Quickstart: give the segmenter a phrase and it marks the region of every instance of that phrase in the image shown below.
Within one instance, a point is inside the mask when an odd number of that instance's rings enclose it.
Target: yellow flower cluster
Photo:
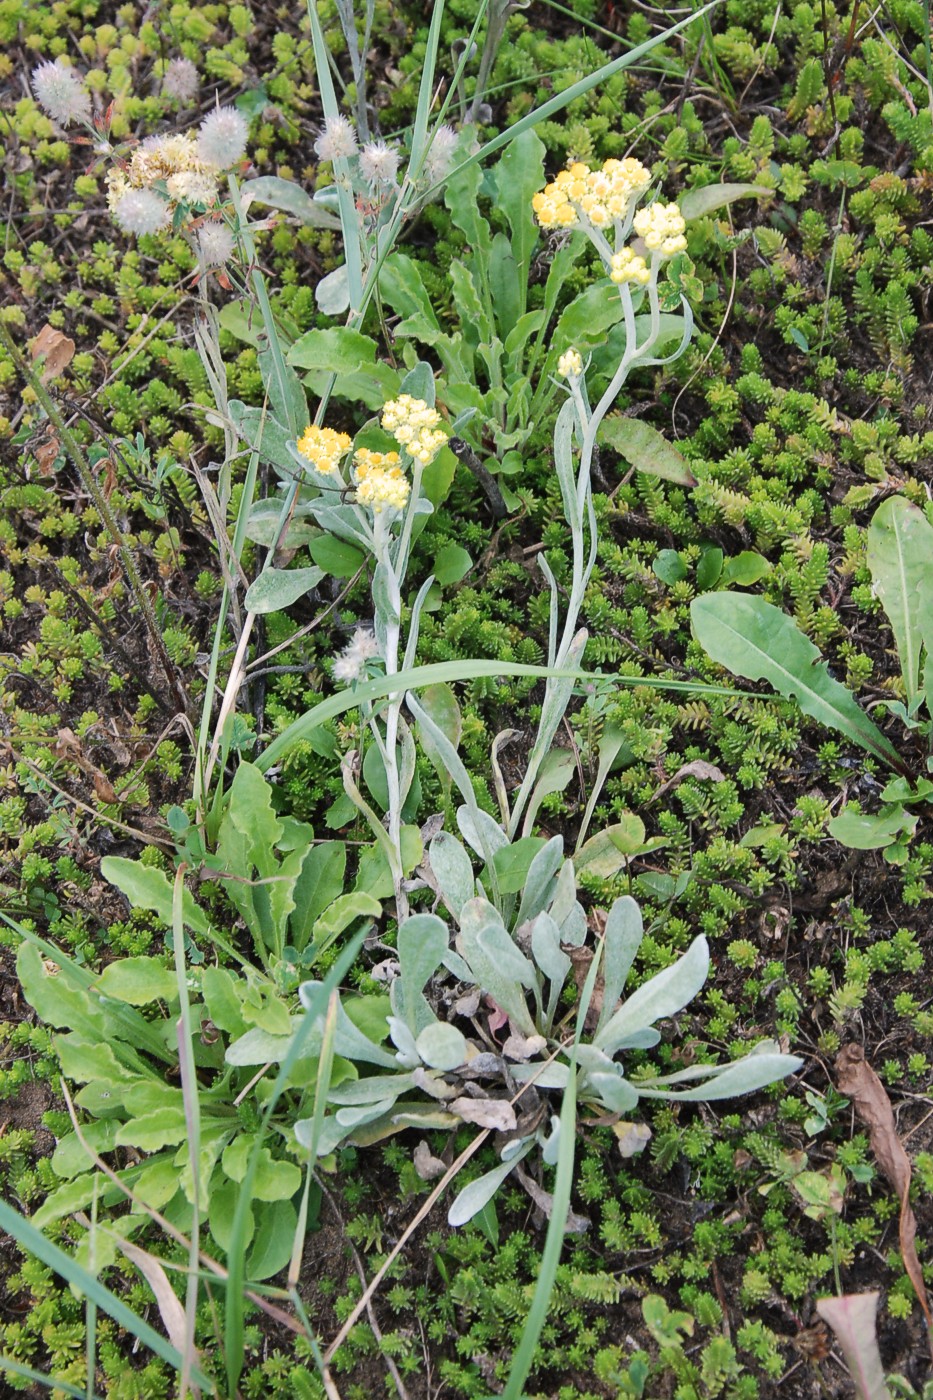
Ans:
[[[584,367],[582,358],[577,350],[572,348],[561,355],[558,361],[558,373],[564,378],[580,378],[583,373]]]
[[[400,458],[397,452],[380,453],[360,448],[354,455],[354,473],[356,481],[356,498],[359,503],[372,509],[375,515],[387,507],[399,511],[405,509],[410,493],[410,485],[400,465]]]
[[[427,405],[425,401],[405,393],[384,405],[381,420],[382,428],[392,434],[413,459],[425,465],[430,463],[447,440],[446,434],[437,427],[441,420],[437,411]]]
[[[577,162],[558,174],[554,181],[533,197],[532,206],[539,223],[543,228],[573,227],[585,218],[594,228],[605,228],[615,221],[625,219],[632,201],[640,197],[652,182],[650,172],[636,159],[630,157],[623,160],[607,159],[599,170],[591,170],[584,162]]]
[[[651,275],[644,258],[634,253],[632,249],[627,247],[612,256],[611,262],[610,279],[617,285],[632,283],[643,285],[648,283]]]
[[[685,235],[686,223],[676,203],[664,204],[657,202],[636,213],[634,220],[634,230],[643,240],[649,251],[659,251],[667,257],[687,249]]]
[[[296,444],[298,452],[313,464],[320,473],[329,475],[337,473],[340,460],[351,446],[351,439],[349,435],[331,429],[310,425]]]
[[[199,156],[197,136],[192,131],[149,138],[137,147],[128,161],[107,172],[107,202],[112,214],[124,196],[134,190],[150,189],[157,182],[164,181],[171,201],[199,202],[211,206],[217,197],[220,171]]]

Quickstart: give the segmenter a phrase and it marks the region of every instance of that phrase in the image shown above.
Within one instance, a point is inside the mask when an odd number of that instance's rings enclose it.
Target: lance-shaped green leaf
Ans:
[[[465,1224],[477,1214],[491,1201],[501,1185],[518,1164],[530,1151],[534,1143],[534,1139],[530,1139],[521,1151],[463,1188],[452,1204],[448,1212],[448,1223],[455,1227]]]
[[[281,569],[270,567],[263,570],[250,586],[245,597],[245,606],[251,612],[262,615],[280,611],[290,606],[316,586],[324,576],[323,570],[316,566],[294,569]]]
[[[614,902],[607,917],[603,938],[603,974],[604,980],[603,1001],[597,1026],[597,1033],[607,1024],[623,991],[630,970],[643,936],[643,922],[641,912],[635,900],[626,894]]]
[[[275,176],[263,176],[244,182],[241,191],[245,209],[252,201],[273,208],[296,217],[306,226],[320,228],[337,229],[341,227],[340,220],[321,203],[308,194],[304,188],[290,180]]]
[[[760,598],[742,593],[725,592],[699,596],[691,605],[692,624],[698,640],[713,660],[748,680],[766,680],[784,697],[795,700],[802,711],[822,724],[841,733],[900,772],[907,770],[897,751],[855,701],[851,692],[830,676],[826,662],[790,616]]]
[[[598,434],[599,441],[609,445],[629,462],[637,471],[662,478],[687,487],[696,486],[696,480],[686,459],[658,430],[642,419],[616,415],[604,419]]]
[[[872,575],[874,592],[881,601],[894,633],[909,709],[920,688],[921,653],[923,645],[924,622],[929,626],[929,614],[933,606],[933,529],[922,511],[902,497],[895,496],[884,501],[873,517],[867,536],[867,563]]]
[[[751,197],[772,197],[775,191],[762,185],[745,183],[724,183],[710,185],[688,191],[679,200],[680,211],[684,219],[688,221],[703,217],[740,199]]]

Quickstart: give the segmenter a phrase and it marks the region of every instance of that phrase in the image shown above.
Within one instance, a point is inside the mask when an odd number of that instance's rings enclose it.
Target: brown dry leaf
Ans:
[[[717,782],[725,782],[725,774],[715,765],[704,760],[695,760],[684,765],[668,780],[661,785],[652,795],[649,800],[649,805],[688,777]]]
[[[58,437],[50,431],[43,440],[35,447],[34,452],[41,476],[49,476],[53,474],[54,465],[60,451],[60,443]]]
[[[164,1325],[170,1341],[178,1351],[184,1353],[186,1349],[186,1330],[184,1309],[176,1294],[160,1261],[142,1249],[121,1238],[119,1242],[119,1248],[144,1276],[152,1289]],[[198,1359],[196,1352],[192,1359],[197,1363]]]
[[[906,1271],[914,1287],[927,1322],[928,1344],[933,1356],[933,1318],[915,1245],[916,1221],[909,1200],[911,1173],[910,1160],[898,1136],[891,1102],[880,1080],[867,1062],[861,1045],[853,1043],[842,1047],[835,1061],[838,1092],[853,1100],[858,1115],[869,1129],[871,1149],[881,1170],[898,1194],[901,1204],[899,1227],[900,1247]]]
[[[593,948],[578,946],[565,949],[571,960],[573,973],[578,993],[582,995],[594,954]],[[597,974],[589,1005],[584,1019],[584,1030],[591,1033],[595,1031],[602,1010],[604,991],[604,981],[601,970]]]
[[[651,1138],[652,1134],[650,1128],[647,1124],[639,1122],[619,1121],[612,1125],[612,1130],[617,1139],[618,1147],[620,1154],[623,1158],[630,1158],[642,1152]]]
[[[443,1175],[447,1169],[443,1161],[432,1154],[428,1144],[425,1140],[421,1140],[415,1148],[413,1156],[413,1164],[417,1174],[421,1180],[428,1181],[434,1180]]]
[[[513,1032],[507,1039],[502,1048],[502,1052],[505,1058],[516,1061],[526,1061],[546,1048],[547,1042],[543,1036],[535,1035],[526,1038],[519,1033]]]
[[[493,1131],[508,1132],[516,1129],[517,1121],[514,1109],[508,1101],[503,1099],[479,1099],[462,1096],[449,1103],[448,1108],[465,1121]]]
[[[520,1164],[515,1170],[515,1174],[535,1204],[543,1213],[547,1219],[551,1218],[553,1207],[553,1195],[540,1187],[525,1171]],[[568,1210],[565,1226],[565,1234],[582,1234],[590,1228],[591,1220],[587,1217]]]
[[[97,768],[92,774],[92,780],[95,793],[100,800],[107,804],[115,804],[120,800],[107,775]]]
[[[856,1390],[858,1400],[891,1400],[890,1392],[886,1386],[883,1367],[877,1341],[875,1319],[880,1294],[876,1292],[819,1299],[816,1304],[818,1314],[832,1329],[842,1351]]]
[[[39,376],[42,383],[47,383],[61,374],[69,365],[75,354],[76,347],[75,342],[46,323],[32,341],[31,354],[34,362],[40,357],[44,357]]]

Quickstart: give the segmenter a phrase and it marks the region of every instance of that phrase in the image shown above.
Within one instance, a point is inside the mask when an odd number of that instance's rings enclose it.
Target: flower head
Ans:
[[[601,229],[626,219],[632,205],[647,189],[651,181],[651,173],[635,158],[613,159],[606,160],[599,170],[592,170],[583,162],[574,162],[533,198],[532,206],[539,223],[544,228],[574,227],[582,223]]]
[[[632,283],[643,285],[649,283],[651,275],[646,262],[644,258],[636,254],[629,246],[612,256],[611,262],[610,279],[617,285]]]
[[[370,185],[390,185],[395,182],[399,164],[399,152],[381,140],[372,142],[362,147],[359,157],[359,170]]]
[[[138,236],[155,233],[166,225],[168,214],[168,203],[151,189],[130,189],[120,196],[113,209],[114,218],[120,228],[126,233]]]
[[[321,473],[325,475],[337,474],[340,460],[351,447],[351,439],[349,435],[331,429],[310,425],[296,444],[298,452],[309,461]]]
[[[560,355],[558,362],[558,372],[564,379],[578,379],[582,377],[584,368],[582,357],[574,347]]]
[[[359,679],[364,675],[367,662],[379,656],[379,646],[373,630],[366,626],[361,626],[356,629],[350,642],[344,650],[340,657],[336,659],[333,668],[333,677],[337,682],[350,683]]]
[[[413,459],[425,466],[430,463],[447,440],[446,434],[436,426],[440,423],[440,415],[424,401],[407,394],[403,394],[384,405],[381,420],[382,427],[394,436]]]
[[[248,136],[248,123],[239,111],[231,106],[223,106],[211,111],[201,124],[197,138],[198,154],[203,162],[220,170],[227,170],[238,164],[245,152]]]
[[[634,220],[634,230],[643,240],[649,250],[667,256],[683,251],[686,247],[685,229],[686,223],[676,203],[663,204],[659,201],[636,213]]]
[[[356,482],[356,495],[358,503],[370,507],[377,516],[386,508],[402,511],[407,504],[410,494],[410,484],[401,468],[399,454],[395,452],[382,453],[359,448],[354,457],[354,474]]]
[[[73,70],[57,60],[40,64],[33,70],[32,79],[33,90],[37,100],[53,120],[64,127],[76,122],[90,123],[91,117],[91,95]]]
[[[449,126],[443,123],[435,131],[425,160],[424,174],[431,183],[435,183],[445,177],[450,168],[458,140],[458,134]]]
[[[325,119],[324,130],[314,144],[314,149],[321,161],[331,161],[342,158],[351,158],[357,152],[357,139],[355,130],[351,122],[346,117],[338,116]]]
[[[198,234],[199,251],[205,267],[221,267],[231,259],[235,246],[235,240],[232,230],[224,223],[213,221],[201,225]]]
[[[177,203],[197,203],[210,208],[217,196],[219,173],[215,167],[204,162],[199,153],[197,141],[191,133],[177,133],[148,138],[134,150],[129,161],[113,167],[107,174],[107,203],[115,219],[122,200],[130,191],[143,192],[159,200],[164,214],[173,215]],[[153,188],[164,185],[168,201]],[[129,224],[117,219],[128,232],[134,231]],[[130,204],[131,210],[142,206]],[[149,208],[155,208],[150,199]]]
[[[171,60],[166,67],[162,80],[162,92],[164,96],[183,102],[189,102],[197,95],[199,84],[199,75],[196,65],[188,58],[177,58]]]

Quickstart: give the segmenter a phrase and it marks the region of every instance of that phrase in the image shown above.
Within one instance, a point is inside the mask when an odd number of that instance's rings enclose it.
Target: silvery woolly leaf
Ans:
[[[607,917],[603,940],[603,976],[604,980],[603,1001],[597,1028],[597,1032],[606,1024],[614,1012],[643,936],[643,923],[640,909],[632,897],[625,895],[614,902]]]
[[[465,805],[457,809],[457,821],[461,834],[478,856],[488,863],[498,850],[509,844],[507,835],[489,814],[478,808],[471,812]]]
[[[431,842],[429,849],[429,861],[445,902],[458,923],[462,908],[475,895],[475,880],[471,860],[463,846],[451,833],[441,831]]]
[[[534,857],[529,868],[515,925],[516,929],[527,921],[535,918],[550,903],[554,892],[555,878],[562,863],[563,849],[563,837],[555,834]]]
[[[731,1063],[698,1087],[683,1091],[673,1091],[653,1088],[639,1084],[639,1097],[664,1098],[685,1101],[709,1101],[732,1098],[755,1092],[797,1071],[804,1061],[796,1057],[782,1054],[751,1055]]]
[[[556,923],[549,913],[543,911],[535,918],[531,932],[531,944],[533,958],[538,967],[548,980],[560,989],[572,965],[571,960],[561,947],[560,932]]]
[[[639,1091],[619,1074],[615,1074],[597,1071],[586,1075],[584,1090],[584,1096],[589,1089],[596,1095],[601,1103],[612,1113],[627,1113],[637,1106]]]
[[[350,307],[349,279],[346,264],[342,264],[316,283],[315,296],[319,310],[326,315],[333,317],[343,316]]]
[[[465,1061],[467,1053],[467,1045],[462,1033],[453,1026],[436,1021],[423,1029],[417,1038],[416,1045],[417,1052],[423,1062],[431,1068],[446,1072],[454,1069]]]
[[[560,941],[566,945],[579,946],[585,940],[587,929],[585,913],[576,898],[576,871],[572,860],[568,858],[564,862],[559,873],[549,912],[560,930]]]
[[[465,1224],[483,1209],[493,1197],[519,1160],[531,1150],[534,1140],[529,1140],[524,1146],[524,1151],[470,1183],[457,1195],[448,1212],[448,1222],[453,1228]]]
[[[391,1095],[393,1098],[413,1087],[414,1081],[412,1072],[389,1076],[376,1075],[356,1080],[351,1080],[332,1088],[328,1092],[328,1103],[342,1106],[347,1106],[382,1101]]]
[[[705,983],[709,967],[709,950],[705,937],[698,936],[688,950],[671,966],[657,974],[635,991],[595,1037],[594,1044],[612,1056],[617,1048],[634,1034],[651,1026],[656,1021],[675,1014],[688,1004]]]
[[[536,1088],[565,1090],[569,1082],[570,1070],[566,1063],[555,1061],[543,1067],[535,1063],[510,1065],[511,1078],[520,1084],[533,1079]]]
[[[395,1058],[396,1062],[407,1069],[414,1069],[421,1061],[414,1036],[404,1021],[396,1017],[387,1017],[390,1037],[398,1052]]]
[[[541,1143],[542,1159],[547,1166],[556,1166],[558,1155],[560,1135],[560,1119],[558,1115],[552,1114],[550,1120],[550,1132]]]
[[[323,1121],[317,1145],[318,1158],[325,1157],[339,1146],[347,1136],[349,1130],[333,1116],[326,1116]],[[309,1118],[295,1123],[295,1136],[301,1146],[310,1149],[313,1140],[314,1118]]]
[[[448,950],[448,928],[441,919],[432,914],[417,914],[404,921],[399,928],[397,942],[401,974],[392,987],[393,1002],[415,1035],[433,1022],[435,1018],[422,993],[423,988],[438,968]]]
[[[396,1096],[391,1096],[379,1101],[367,1104],[357,1105],[340,1108],[335,1116],[338,1122],[348,1131],[381,1117],[391,1109],[396,1101]]]

